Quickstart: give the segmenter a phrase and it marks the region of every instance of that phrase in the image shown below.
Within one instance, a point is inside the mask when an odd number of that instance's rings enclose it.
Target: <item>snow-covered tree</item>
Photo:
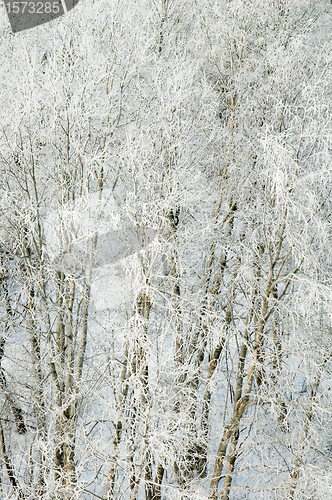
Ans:
[[[2,50],[0,220],[1,295],[0,396],[1,498],[62,499],[89,498],[141,500],[188,499],[330,498],[332,489],[331,448],[331,359],[330,272],[331,50],[326,29],[330,14],[328,1],[248,0],[131,2],[81,3],[67,16],[14,37],[3,30],[0,41]]]

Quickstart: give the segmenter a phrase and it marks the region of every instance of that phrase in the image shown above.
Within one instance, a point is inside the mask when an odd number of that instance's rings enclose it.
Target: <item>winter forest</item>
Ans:
[[[13,35],[1,3],[0,51],[0,500],[332,500],[332,162],[332,5],[326,0],[83,0],[69,13],[53,22]],[[116,235],[132,235],[134,228],[151,233],[144,245],[98,256],[103,237],[115,245]]]

